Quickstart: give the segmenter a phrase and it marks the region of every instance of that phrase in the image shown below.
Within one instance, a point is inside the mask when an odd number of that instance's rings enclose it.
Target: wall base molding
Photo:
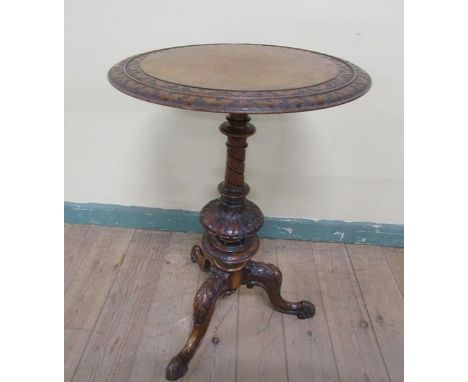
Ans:
[[[404,226],[397,224],[380,224],[361,222],[351,222],[328,220],[312,220],[302,219],[265,217],[265,224],[259,232],[260,237],[280,239],[302,240],[354,244],[362,244],[395,247],[404,247]],[[165,231],[188,232],[200,233],[205,232],[199,222],[199,212],[192,211],[116,205],[105,204],[65,202],[64,213],[65,223],[76,224],[91,224],[107,226],[116,226],[143,229],[151,229]]]

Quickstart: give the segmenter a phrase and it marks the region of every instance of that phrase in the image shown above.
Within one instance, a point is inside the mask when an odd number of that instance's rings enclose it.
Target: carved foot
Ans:
[[[274,265],[261,262],[249,261],[243,270],[243,279],[242,284],[245,284],[249,288],[253,288],[253,286],[261,286],[267,293],[271,303],[275,309],[283,313],[296,315],[300,319],[310,318],[314,316],[315,312],[315,306],[311,303],[307,301],[294,302],[290,302],[283,299],[280,292],[282,280],[282,274],[278,267]]]
[[[199,266],[202,271],[206,272],[210,270],[211,266],[211,262],[208,260],[201,247],[197,245],[192,246],[191,255],[191,261],[194,263],[198,263]]]
[[[166,379],[172,381],[174,381],[184,376],[188,370],[188,366],[187,365],[179,355],[173,357],[170,362],[166,369]]]
[[[194,309],[193,318],[193,325],[191,333],[186,343],[180,352],[170,362],[166,370],[166,378],[169,380],[176,380],[181,377],[187,372],[189,363],[202,340],[206,332],[217,301],[221,296],[231,289],[229,279],[230,275],[226,273],[216,272],[211,275],[202,285],[195,296],[193,308]]]
[[[298,303],[302,305],[302,310],[297,313],[297,317],[300,319],[305,319],[313,317],[315,314],[315,307],[311,302],[302,300],[304,301],[302,301]]]

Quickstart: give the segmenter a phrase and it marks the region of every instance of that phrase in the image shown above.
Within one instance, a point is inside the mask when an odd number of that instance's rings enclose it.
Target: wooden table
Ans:
[[[170,361],[166,371],[166,379],[177,380],[187,372],[189,363],[207,330],[217,300],[221,297],[232,293],[243,284],[251,288],[258,286],[265,289],[274,308],[281,312],[295,315],[300,319],[311,318],[315,313],[315,306],[309,301],[290,302],[283,299],[280,293],[282,278],[280,270],[274,265],[251,260],[260,247],[257,233],[263,225],[264,218],[260,208],[246,198],[250,188],[244,180],[245,158],[248,137],[255,133],[255,127],[250,122],[249,114],[298,112],[327,108],[349,102],[363,95],[369,90],[371,83],[369,75],[353,64],[331,56],[311,51],[287,47],[249,44],[211,44],[176,47],[149,52],[128,58],[113,66],[109,72],[109,79],[112,85],[124,93],[149,102],[178,108],[211,112],[227,113],[226,121],[220,125],[220,131],[227,136],[227,157],[225,179],[218,186],[220,197],[208,203],[200,212],[200,222],[206,229],[201,245],[194,245],[190,258],[211,275],[202,285],[195,296],[193,326],[190,336],[181,351]]]

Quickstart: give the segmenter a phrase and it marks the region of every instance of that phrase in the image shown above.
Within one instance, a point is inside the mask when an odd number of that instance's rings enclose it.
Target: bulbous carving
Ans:
[[[243,204],[237,205],[231,205],[223,203],[221,199],[215,199],[207,204],[202,210],[200,216],[201,224],[209,231],[218,237],[231,240],[240,239],[254,235],[263,225],[264,221],[264,217],[259,207],[250,201],[245,199]]]

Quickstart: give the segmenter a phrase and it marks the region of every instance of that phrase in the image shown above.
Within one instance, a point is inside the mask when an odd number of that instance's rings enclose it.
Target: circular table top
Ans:
[[[113,66],[108,75],[111,84],[122,92],[149,102],[178,108],[202,111],[230,113],[281,113],[296,112],[320,109],[334,106],[349,102],[365,94],[370,88],[371,80],[368,74],[358,67],[344,60],[320,53],[296,48],[266,45],[246,44],[210,44],[169,48],[145,53],[128,58]]]

